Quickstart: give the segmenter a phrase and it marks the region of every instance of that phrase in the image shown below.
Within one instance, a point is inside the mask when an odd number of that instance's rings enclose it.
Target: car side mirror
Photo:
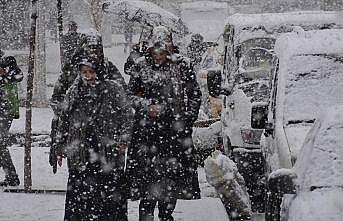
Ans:
[[[297,176],[295,172],[291,169],[278,169],[270,174],[268,180],[268,187],[269,191],[283,195],[284,194],[294,194],[295,192],[295,187],[294,180]]]
[[[265,124],[265,128],[264,135],[267,137],[271,135],[273,135],[274,131],[274,124],[270,122],[268,122]]]
[[[232,91],[228,89],[225,89],[221,87],[222,83],[222,75],[220,70],[208,70],[207,77],[207,83],[208,89],[210,96],[215,97],[217,97],[221,95],[230,95]]]

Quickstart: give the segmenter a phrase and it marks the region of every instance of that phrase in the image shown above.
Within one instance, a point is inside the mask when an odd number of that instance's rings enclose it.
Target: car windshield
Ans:
[[[252,38],[254,39],[250,39],[243,42],[236,48],[237,58],[238,60],[250,50],[250,49],[255,48],[263,48],[267,50],[272,50],[274,47],[275,43],[275,39],[273,38]]]
[[[269,98],[270,90],[269,86],[269,82],[266,80],[259,80],[257,81],[252,81],[245,83],[239,85],[238,88],[243,90],[243,91],[248,98],[250,98],[250,101],[253,102],[268,102]]]
[[[292,57],[288,64],[287,71],[288,75],[286,83],[284,106],[284,119],[287,124],[291,124],[311,122],[315,119],[321,109],[327,107],[338,104],[343,104],[343,55],[336,55],[318,54],[316,55],[301,55]]]
[[[251,71],[263,69],[266,70],[270,70],[272,66],[273,56],[270,52],[262,48],[254,48],[250,50],[243,56],[241,67],[246,71]]]

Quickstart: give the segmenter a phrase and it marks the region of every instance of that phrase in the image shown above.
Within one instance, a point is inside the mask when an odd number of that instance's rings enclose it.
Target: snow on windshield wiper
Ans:
[[[288,121],[287,125],[291,125],[305,123],[314,123],[315,119],[310,119],[312,120],[292,120]]]

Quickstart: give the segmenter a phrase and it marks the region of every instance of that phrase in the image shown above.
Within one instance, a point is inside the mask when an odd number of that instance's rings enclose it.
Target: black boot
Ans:
[[[13,175],[9,176],[6,176],[4,180],[0,182],[0,186],[19,186],[20,182],[19,177],[18,179],[18,175]]]

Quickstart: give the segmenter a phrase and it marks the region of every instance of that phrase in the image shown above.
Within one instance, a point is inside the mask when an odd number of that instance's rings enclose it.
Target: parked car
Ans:
[[[343,163],[343,105],[338,105],[325,109],[319,116],[310,130],[298,155],[297,160],[293,168],[289,170],[280,169],[271,174],[270,182],[273,183],[273,189],[284,193],[280,215],[281,221],[320,221],[324,220],[337,221],[341,221],[343,216]]]
[[[256,99],[259,95],[264,97],[269,95],[270,90],[263,90],[266,92],[256,95],[246,94],[248,98],[255,97],[251,102],[251,106],[243,106],[249,110],[236,109],[242,106],[233,104],[236,89],[241,89],[241,85],[249,84],[252,81],[261,81],[270,80],[272,71],[275,66],[274,52],[274,46],[276,38],[284,33],[291,32],[298,32],[330,28],[343,28],[343,23],[337,19],[339,12],[307,11],[298,11],[300,12],[277,13],[253,14],[235,14],[229,17],[224,33],[224,61],[221,86],[226,87],[231,87],[233,88],[223,100],[224,105],[223,116],[224,121],[229,120],[229,121],[222,124],[227,125],[233,125],[230,120],[246,122],[247,124],[251,124],[251,114],[241,114],[239,118],[235,118],[225,115],[233,115],[232,110],[235,112],[255,113],[259,116],[264,114],[267,107],[267,103],[259,103],[257,106],[261,107],[260,111],[254,112],[252,107],[255,106],[254,102],[269,101],[262,98]],[[224,134],[224,143],[227,153],[230,153],[235,147],[251,149],[259,149],[259,142],[252,143],[244,142],[243,138],[244,134],[240,133],[242,128],[247,125],[235,124],[237,128],[233,127],[223,129],[230,134]],[[253,126],[249,126],[249,130],[254,131],[250,134],[262,132],[255,131]],[[265,129],[263,127],[255,129]],[[236,132],[228,132],[232,130]]]
[[[251,196],[253,210],[262,212],[264,211],[265,181],[264,161],[260,147],[260,139],[263,131],[267,125],[268,103],[270,96],[271,85],[270,81],[277,63],[274,51],[274,46],[276,38],[282,34],[288,32],[304,32],[304,30],[310,30],[330,28],[342,28],[343,24],[337,20],[338,12],[326,12],[318,11],[316,12],[300,12],[278,13],[254,14],[236,14],[229,17],[224,33],[224,63],[222,72],[213,72],[208,74],[208,83],[210,95],[215,97],[222,94],[223,109],[221,115],[223,142],[225,153],[234,158],[241,173],[245,179]]]
[[[330,30],[310,31],[298,33],[289,33],[282,36],[277,40],[275,48],[277,60],[277,64],[274,69],[273,78],[270,83],[272,85],[271,94],[268,111],[268,120],[265,131],[262,136],[261,141],[261,147],[263,154],[265,165],[265,171],[267,176],[278,169],[291,168],[297,160],[307,134],[312,127],[321,109],[339,104],[343,104],[343,44],[343,30]],[[266,221],[279,220],[279,212],[282,194],[275,190],[273,182],[269,182],[266,204]]]

